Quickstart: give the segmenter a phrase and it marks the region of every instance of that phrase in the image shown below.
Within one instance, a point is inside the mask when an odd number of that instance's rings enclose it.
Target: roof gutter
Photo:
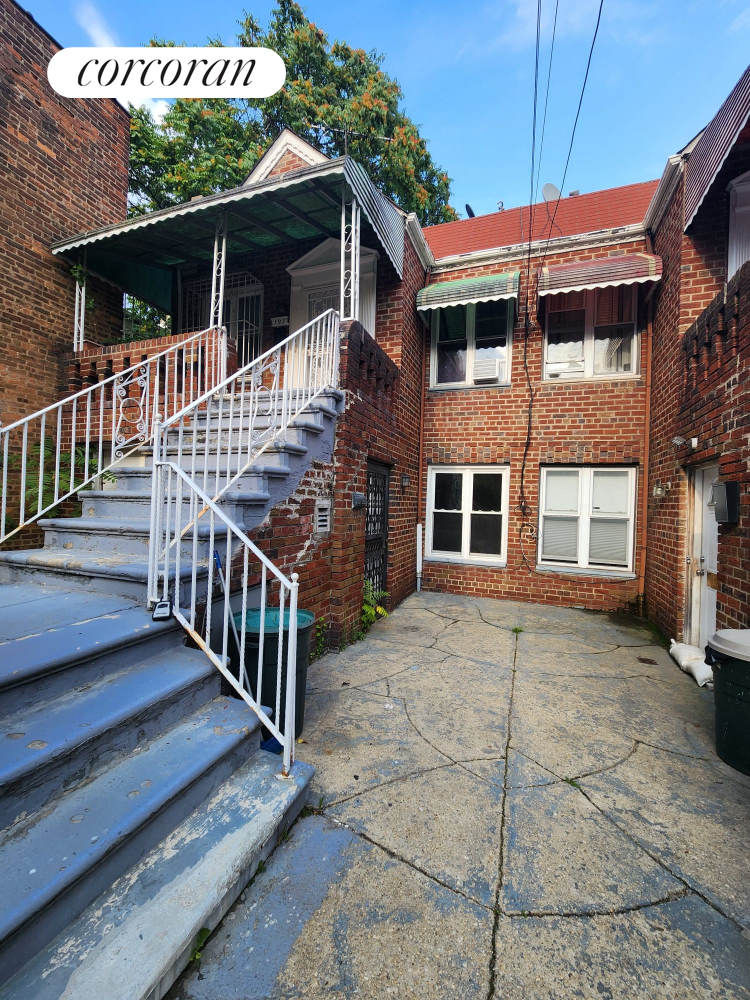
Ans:
[[[406,218],[406,232],[410,239],[425,270],[429,271],[433,269],[436,263],[435,258],[426,240],[420,223],[415,213],[409,213]]]
[[[607,245],[615,242],[619,243],[636,242],[644,239],[646,230],[642,222],[627,226],[547,240],[545,239],[511,245],[438,258],[432,268],[436,273],[471,266],[486,265],[516,261],[530,253],[534,256],[540,253],[552,254],[568,250],[577,250]]]
[[[680,153],[669,157],[661,178],[647,210],[644,221],[644,228],[650,232],[654,232],[658,227],[666,211],[675,190],[684,172],[684,166],[688,153]]]

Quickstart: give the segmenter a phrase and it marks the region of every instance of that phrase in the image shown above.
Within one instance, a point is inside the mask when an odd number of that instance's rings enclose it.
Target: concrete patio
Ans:
[[[171,1000],[383,997],[484,998],[750,998],[750,780],[722,763],[713,752],[713,696],[677,668],[652,632],[639,621],[577,610],[420,593],[374,627],[365,640],[310,667],[304,740],[297,755],[317,768],[309,810],[282,843],[169,994]]]

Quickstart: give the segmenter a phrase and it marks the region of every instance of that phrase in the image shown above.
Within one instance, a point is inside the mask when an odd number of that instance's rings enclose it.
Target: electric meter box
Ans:
[[[737,524],[739,518],[740,483],[736,481],[728,482],[714,482],[712,486],[711,499],[717,523]]]

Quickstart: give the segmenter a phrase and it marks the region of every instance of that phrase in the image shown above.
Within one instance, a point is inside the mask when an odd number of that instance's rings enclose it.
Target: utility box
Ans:
[[[728,482],[713,482],[711,493],[711,503],[714,508],[715,519],[719,523],[736,524],[739,520],[740,483],[736,481]]]

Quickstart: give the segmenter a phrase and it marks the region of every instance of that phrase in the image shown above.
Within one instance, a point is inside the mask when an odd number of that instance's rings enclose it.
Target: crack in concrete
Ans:
[[[588,909],[584,911],[512,910],[503,910],[503,914],[511,919],[524,918],[563,918],[588,919],[593,917],[622,915],[657,907],[694,894],[689,888],[683,888],[668,893],[662,898],[644,903],[639,903],[621,907]]]
[[[402,855],[373,838],[336,817],[329,816],[324,810],[323,814],[332,822],[348,830],[358,837],[382,851],[393,859],[407,866],[432,882],[457,895],[474,905],[491,912],[492,908],[480,900],[476,899],[458,888],[449,884]]]
[[[590,771],[568,777],[561,778],[552,770],[514,746],[509,747],[514,751],[557,779],[555,782],[543,783],[506,788],[506,790],[522,790],[526,788],[543,787],[562,782],[568,784],[572,781],[576,781],[611,770],[630,759],[638,749],[638,740],[633,739],[633,747],[625,756],[612,763]]]
[[[508,708],[506,727],[505,762],[503,778],[503,796],[501,814],[498,866],[498,877],[496,886],[494,914],[490,946],[489,969],[489,978],[487,1000],[494,1000],[496,985],[497,940],[501,910],[501,897],[504,881],[504,852],[507,818],[507,805],[508,761],[512,735],[512,722],[518,654],[518,632],[516,635],[511,682],[511,687]]]
[[[708,762],[711,763],[719,760],[718,756],[698,756],[680,751],[653,744],[647,741],[636,738],[635,741],[639,745],[651,748],[662,752],[684,757],[688,759]]]

